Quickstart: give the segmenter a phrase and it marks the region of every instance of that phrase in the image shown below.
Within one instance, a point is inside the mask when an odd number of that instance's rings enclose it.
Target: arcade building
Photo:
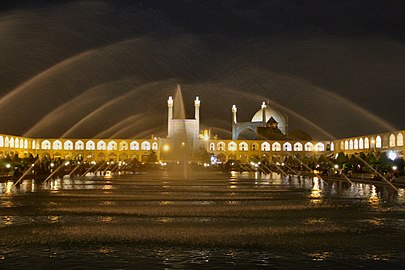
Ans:
[[[90,139],[46,138],[30,138],[5,134],[0,134],[0,157],[8,157],[12,158],[16,155],[21,158],[32,156],[42,158],[70,160],[81,160],[89,162],[100,161],[124,161],[136,159],[142,162],[148,162],[152,152],[160,162],[182,160],[201,162],[211,161],[217,163],[223,163],[230,159],[235,159],[247,164],[252,158],[266,160],[270,162],[281,159],[288,155],[313,156],[323,155],[328,156],[335,155],[340,152],[351,154],[358,152],[389,152],[392,156],[403,157],[405,130],[333,140],[313,140],[310,135],[300,130],[289,132],[288,116],[273,108],[269,104],[263,103],[260,108],[253,116],[250,122],[238,122],[236,105],[232,106],[232,139],[223,139],[212,137],[209,130],[200,130],[200,111],[201,101],[197,96],[194,101],[195,114],[193,119],[174,118],[173,109],[176,105],[171,95],[167,101],[168,110],[167,115],[167,137],[162,138],[152,136],[147,139],[112,139],[96,138]]]

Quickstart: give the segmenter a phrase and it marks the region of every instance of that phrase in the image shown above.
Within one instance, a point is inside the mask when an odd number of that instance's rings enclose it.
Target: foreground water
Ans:
[[[0,211],[0,269],[41,268],[138,268],[159,269],[210,268],[220,269],[251,268],[366,268],[400,267],[405,264],[405,205],[404,190],[394,191],[387,188],[363,184],[349,184],[345,182],[324,183],[321,179],[285,177],[275,174],[266,175],[211,172],[189,172],[186,180],[182,175],[163,171],[145,174],[114,176],[107,178],[95,177],[55,179],[44,184],[28,179],[16,188],[11,182],[2,183],[0,189],[1,206]]]

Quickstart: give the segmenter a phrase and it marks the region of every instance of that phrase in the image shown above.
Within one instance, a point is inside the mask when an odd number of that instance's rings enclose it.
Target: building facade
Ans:
[[[404,140],[405,130],[340,139],[331,141],[327,140],[296,140],[286,137],[282,139],[239,139],[225,140],[210,136],[209,131],[200,129],[200,101],[198,97],[194,100],[195,110],[195,119],[173,119],[173,100],[170,96],[168,100],[168,134],[167,138],[152,137],[148,139],[87,139],[29,138],[4,134],[0,134],[0,157],[8,157],[12,158],[17,155],[21,158],[33,157],[70,160],[99,161],[125,161],[135,159],[142,162],[147,162],[152,152],[160,161],[179,160],[178,156],[170,154],[183,147],[188,148],[189,160],[201,161],[209,156],[213,162],[225,162],[230,159],[236,159],[244,163],[254,159],[273,161],[282,159],[289,155],[311,156],[334,155],[340,152],[351,154],[362,152],[389,152],[403,158],[404,150]],[[250,122],[262,125],[272,118],[277,122],[282,124],[282,132],[287,133],[288,123],[277,118],[285,117],[281,114],[277,115],[276,111],[267,109],[264,103],[258,113],[252,118],[258,120]],[[236,109],[235,105],[232,109],[234,120],[234,127],[236,127]]]

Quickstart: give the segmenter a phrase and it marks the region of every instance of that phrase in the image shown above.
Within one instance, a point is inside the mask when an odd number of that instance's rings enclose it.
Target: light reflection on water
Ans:
[[[303,264],[313,267],[328,267],[341,264],[371,265],[377,261],[395,265],[405,260],[401,252],[405,238],[404,189],[399,189],[397,194],[385,186],[357,183],[351,184],[345,181],[324,183],[323,179],[292,176],[286,177],[274,173],[266,175],[261,173],[199,174],[188,179],[177,179],[166,172],[127,176],[71,178],[67,177],[52,179],[44,183],[33,180],[25,180],[16,188],[11,181],[0,184],[1,213],[0,226],[4,231],[0,245],[0,259],[7,268],[22,268],[37,266],[50,258],[62,259],[71,266],[129,268],[146,264],[152,268],[189,268],[200,266],[224,269],[239,267],[253,268],[292,267]]]

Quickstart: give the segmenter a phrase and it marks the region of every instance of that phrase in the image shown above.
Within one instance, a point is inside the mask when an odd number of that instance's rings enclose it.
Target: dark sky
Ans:
[[[143,137],[151,135],[166,136],[166,98],[175,93],[176,84],[181,83],[187,114],[192,117],[192,101],[196,95],[200,95],[202,124],[221,137],[227,137],[231,128],[231,105],[237,104],[239,121],[248,121],[260,107],[261,102],[269,100],[271,105],[289,115],[290,130],[301,128],[317,138],[338,138],[394,130],[405,129],[403,118],[405,94],[405,2],[381,0],[347,1],[307,1],[279,0],[237,1],[233,0],[213,1],[22,1],[2,0],[0,6],[0,133],[33,136],[60,137]]]

